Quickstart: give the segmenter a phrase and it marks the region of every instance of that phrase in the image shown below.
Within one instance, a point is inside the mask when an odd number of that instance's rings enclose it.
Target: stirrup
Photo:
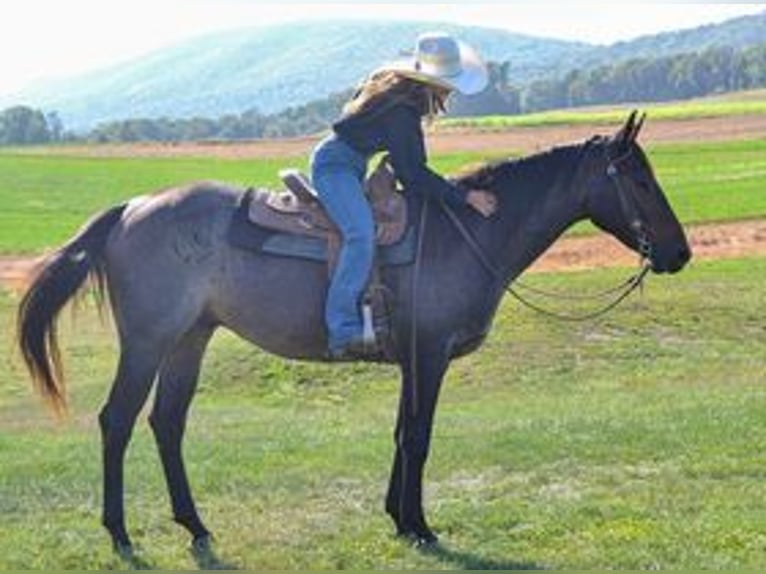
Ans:
[[[367,302],[362,305],[363,331],[362,340],[366,348],[377,349],[377,339],[374,318],[372,304]]]

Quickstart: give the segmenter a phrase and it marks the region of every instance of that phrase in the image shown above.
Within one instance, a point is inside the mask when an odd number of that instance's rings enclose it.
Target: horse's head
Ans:
[[[674,273],[682,269],[691,257],[691,252],[684,232],[651,168],[648,159],[636,140],[645,116],[636,122],[637,113],[633,111],[625,124],[613,137],[603,140],[599,146],[603,153],[596,159],[595,166],[596,172],[590,182],[586,204],[587,214],[594,224],[618,238],[625,245],[639,253],[649,261],[654,272],[661,273]]]

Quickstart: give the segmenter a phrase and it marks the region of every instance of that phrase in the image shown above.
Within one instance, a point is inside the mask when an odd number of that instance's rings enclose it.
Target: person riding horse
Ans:
[[[363,193],[368,160],[374,153],[385,151],[389,154],[394,171],[406,192],[416,192],[439,198],[453,205],[467,204],[487,218],[497,209],[494,194],[484,190],[466,190],[443,178],[428,167],[421,121],[444,111],[447,99],[454,90],[467,95],[482,92],[488,83],[487,69],[477,52],[467,45],[444,33],[425,33],[418,37],[413,57],[390,63],[375,71],[365,80],[345,107],[342,117],[333,124],[331,133],[316,146],[311,157],[312,179],[320,200],[330,217],[340,230],[343,243],[327,296],[325,315],[330,359],[341,359],[365,354],[376,342],[366,338],[360,308],[364,290],[372,269],[375,237],[374,222],[369,204]]]
[[[154,405],[148,419],[156,438],[176,522],[188,530],[195,549],[209,548],[211,535],[197,509],[185,467],[182,443],[204,356],[213,334],[221,328],[236,333],[265,351],[289,359],[325,361],[327,345],[324,316],[328,264],[311,259],[276,255],[232,244],[230,233],[247,190],[204,180],[133,198],[93,216],[81,230],[43,260],[19,304],[17,324],[18,349],[38,390],[59,413],[66,408],[67,396],[56,325],[61,311],[91,276],[97,288],[108,289],[108,302],[119,336],[119,359],[110,392],[98,418],[103,444],[103,522],[119,555],[130,557],[134,549],[126,525],[124,498],[124,455],[140,412],[154,388]],[[489,333],[505,290],[573,224],[587,219],[637,253],[654,273],[677,273],[692,257],[686,236],[637,138],[643,122],[633,113],[615,135],[598,136],[519,159],[501,160],[463,174],[456,183],[464,189],[486,189],[496,196],[496,212],[487,220],[470,207],[424,204],[422,226],[418,239],[426,264],[419,270],[423,299],[412,280],[418,276],[414,265],[389,266],[383,274],[384,286],[396,302],[390,324],[397,351],[387,362],[399,366],[400,386],[394,438],[395,448],[384,506],[399,535],[419,544],[430,544],[438,538],[427,522],[423,499],[423,481],[440,389],[452,360],[478,350]]]

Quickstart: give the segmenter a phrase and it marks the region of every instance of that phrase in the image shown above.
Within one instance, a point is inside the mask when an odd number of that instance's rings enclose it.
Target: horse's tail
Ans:
[[[126,203],[100,213],[87,222],[79,232],[63,246],[46,258],[38,269],[18,307],[17,322],[17,341],[24,361],[31,375],[33,383],[59,416],[66,410],[66,396],[60,351],[58,344],[56,324],[58,314],[65,305],[78,291],[89,275],[93,276],[100,294],[104,295],[105,283],[104,252],[108,235],[123,213]]]

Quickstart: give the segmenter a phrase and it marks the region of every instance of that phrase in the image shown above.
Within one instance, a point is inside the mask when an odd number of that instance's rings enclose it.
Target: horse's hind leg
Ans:
[[[182,442],[186,424],[187,413],[196,388],[203,355],[214,329],[207,326],[201,326],[195,328],[182,338],[165,360],[161,368],[154,406],[149,420],[155,435],[161,457],[172,504],[175,521],[185,527],[193,537],[195,546],[207,541],[210,534],[200,519],[194,503],[182,456]]]
[[[144,342],[137,344],[123,344],[116,377],[108,399],[99,417],[103,443],[103,493],[104,497],[103,516],[103,524],[110,533],[116,550],[121,553],[131,553],[131,543],[125,527],[123,492],[123,467],[126,448],[131,437],[136,418],[145,402],[157,372],[162,355],[157,347]]]

